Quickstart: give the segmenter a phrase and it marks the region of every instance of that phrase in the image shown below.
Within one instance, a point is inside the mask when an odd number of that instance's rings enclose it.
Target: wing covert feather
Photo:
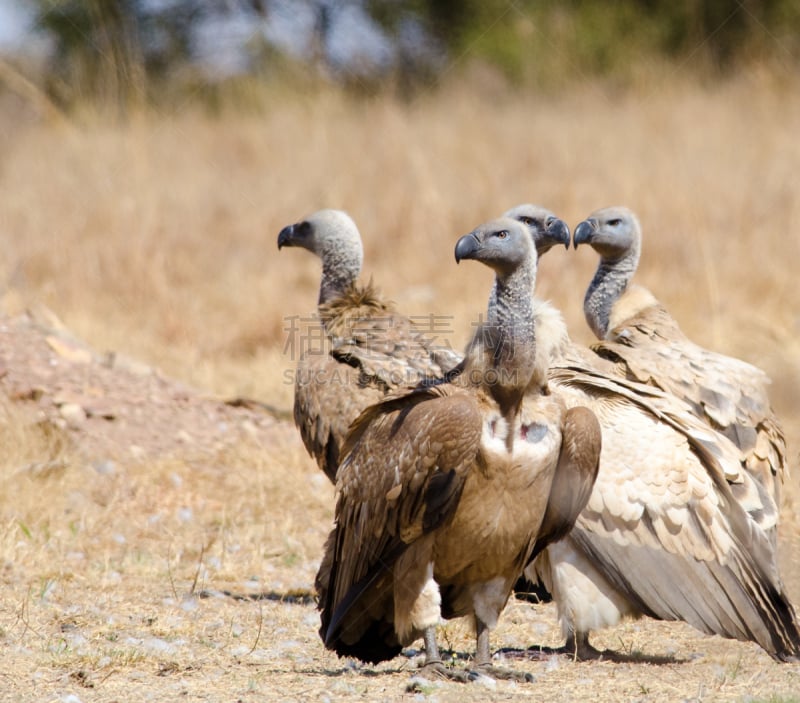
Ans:
[[[588,405],[604,427],[600,468],[590,499],[577,524],[587,531],[610,538],[619,545],[649,546],[703,560],[724,559],[730,548],[730,540],[720,494],[730,495],[729,477],[715,456],[730,456],[734,449],[725,446],[724,437],[713,443],[713,434],[688,412],[678,413],[677,407],[665,411],[642,396],[629,396],[617,382],[574,369],[553,369],[549,381],[569,406]],[[747,476],[738,475],[736,479],[746,482]]]
[[[383,396],[382,392],[374,387],[359,385],[359,371],[347,365],[339,363],[327,352],[309,352],[303,354],[296,371],[293,412],[295,424],[299,429],[305,448],[332,482],[334,482],[340,458],[340,449],[350,425],[365,407],[380,400]]]
[[[712,427],[724,434],[745,453],[746,467],[779,504],[781,487],[787,472],[785,438],[781,427],[770,405],[767,390],[770,380],[762,370],[743,361],[704,349],[687,338],[663,306],[657,304],[645,308],[608,332],[607,338],[592,345],[592,349],[601,357],[614,363],[618,373],[630,379],[653,385],[689,403],[695,413]]]

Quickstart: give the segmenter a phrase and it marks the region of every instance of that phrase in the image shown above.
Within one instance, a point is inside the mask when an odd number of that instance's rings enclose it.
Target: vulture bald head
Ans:
[[[278,248],[289,247],[300,247],[312,252],[321,259],[323,268],[320,292],[320,303],[325,302],[331,298],[340,295],[355,282],[361,270],[363,259],[363,249],[360,234],[354,221],[345,211],[331,209],[324,209],[314,213],[302,221],[284,227],[280,232],[278,238]]]
[[[588,324],[599,339],[604,339],[611,328],[611,318],[614,307],[626,291],[638,265],[641,248],[641,229],[638,219],[632,211],[625,207],[617,206],[597,210],[575,228],[572,241],[576,248],[581,244],[589,244],[600,256],[600,262],[584,298],[584,313]],[[651,295],[647,294],[645,304],[649,305],[653,300]]]
[[[541,206],[533,204],[521,204],[507,211],[503,216],[516,220],[527,227],[532,237],[539,257],[556,245],[561,244],[569,249],[570,237],[570,230],[564,221],[556,217],[554,213]]]
[[[573,244],[576,249],[581,244],[589,244],[604,260],[618,260],[634,254],[638,262],[641,243],[641,228],[637,217],[629,208],[619,206],[600,209],[594,212],[576,227],[573,236]]]
[[[458,240],[455,250],[456,263],[468,259],[476,260],[492,268],[500,279],[505,279],[521,269],[531,269],[535,274],[536,260],[536,252],[527,229],[518,221],[505,217],[483,224]]]

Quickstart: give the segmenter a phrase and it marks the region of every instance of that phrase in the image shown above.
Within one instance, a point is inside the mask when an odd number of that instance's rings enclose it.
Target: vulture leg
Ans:
[[[491,663],[491,654],[489,640],[489,626],[480,618],[476,616],[476,627],[477,637],[475,662],[471,672],[473,678],[482,675],[497,679],[525,682],[530,682],[534,680],[532,674],[494,666]]]
[[[572,632],[568,635],[566,643],[561,651],[565,654],[572,657],[576,661],[583,661],[598,660],[611,653],[599,650],[590,645],[587,632]]]
[[[448,667],[442,662],[435,636],[435,626],[430,626],[425,629],[424,634],[424,640],[426,653],[425,662],[421,668],[421,673],[435,678],[445,679],[465,683],[469,681],[469,676],[468,672]]]

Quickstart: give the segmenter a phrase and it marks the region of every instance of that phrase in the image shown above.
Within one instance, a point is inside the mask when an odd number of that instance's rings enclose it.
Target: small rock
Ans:
[[[497,683],[495,679],[487,675],[477,672],[473,672],[470,676],[470,681],[477,685],[481,685],[491,690],[496,689]]]
[[[158,653],[162,654],[171,652],[175,649],[173,645],[163,639],[155,637],[151,637],[142,641],[141,645],[144,650],[154,653]]]
[[[241,424],[241,428],[245,434],[252,438],[258,437],[259,431],[254,423],[248,419],[249,420],[244,420]]]
[[[92,463],[92,466],[97,473],[101,475],[114,475],[116,472],[116,463],[112,460],[100,460]]]
[[[197,599],[188,595],[187,597],[183,598],[181,602],[180,607],[183,611],[188,612],[192,612],[198,610],[199,606]]]
[[[90,350],[73,341],[53,336],[47,336],[45,339],[50,347],[61,357],[71,362],[76,363],[88,364],[92,362],[93,356]]]
[[[60,406],[59,411],[62,417],[70,428],[77,429],[84,425],[87,417],[83,408],[79,405],[75,403],[66,403]]]
[[[183,443],[190,444],[194,441],[191,436],[187,431],[182,429],[177,432],[175,436],[176,440]]]

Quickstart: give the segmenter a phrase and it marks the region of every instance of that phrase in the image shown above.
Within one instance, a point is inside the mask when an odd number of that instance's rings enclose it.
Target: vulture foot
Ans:
[[[777,661],[785,663],[796,663],[800,662],[800,655],[787,652],[779,652],[771,656],[777,660]]]
[[[469,680],[473,681],[477,679],[481,676],[486,676],[494,679],[514,681],[524,683],[530,683],[535,681],[535,677],[531,673],[512,670],[487,664],[476,666],[468,671]]]
[[[577,661],[593,661],[605,658],[613,658],[613,652],[606,650],[599,650],[590,645],[588,639],[588,634],[580,633],[580,634],[568,636],[566,643],[563,648],[559,648],[554,651],[565,654]]]
[[[453,681],[458,682],[465,683],[471,680],[470,672],[462,669],[455,669],[447,666],[440,661],[428,661],[419,670],[419,675],[427,678]]]

